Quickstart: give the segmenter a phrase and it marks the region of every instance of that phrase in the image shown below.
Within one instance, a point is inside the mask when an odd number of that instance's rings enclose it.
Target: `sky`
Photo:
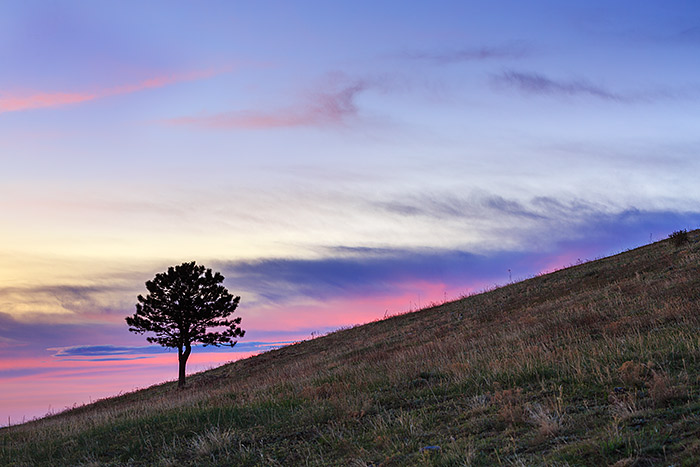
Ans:
[[[165,2],[19,1],[0,5],[0,426],[176,378],[176,355],[130,332],[123,318],[134,313],[137,294],[146,294],[144,282],[171,266],[192,260],[223,273],[230,293],[242,296],[238,311],[246,334],[233,349],[195,348],[187,370],[199,371],[287,343],[437,303],[662,239],[673,231],[700,227],[700,4],[694,1],[365,1],[169,1]]]

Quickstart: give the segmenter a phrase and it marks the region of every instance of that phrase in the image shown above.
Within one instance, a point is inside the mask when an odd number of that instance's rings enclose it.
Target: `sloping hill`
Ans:
[[[0,464],[5,465],[486,465],[700,465],[700,232],[694,231],[689,242],[677,247],[667,240],[442,305],[337,332],[240,361],[190,377],[190,387],[180,392],[170,383],[102,401],[35,422],[0,430]]]

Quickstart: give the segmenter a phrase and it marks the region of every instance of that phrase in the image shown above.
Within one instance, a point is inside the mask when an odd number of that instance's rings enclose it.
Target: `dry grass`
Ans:
[[[650,372],[648,365],[643,364],[629,360],[623,363],[618,370],[621,379],[627,386],[641,386],[648,378]]]
[[[609,465],[700,464],[700,449],[695,441],[700,434],[700,245],[697,232],[689,232],[689,242],[675,248],[666,241],[420,311],[329,334],[192,376],[190,388],[178,392],[173,382],[102,401],[35,422],[0,430],[0,465],[246,465]]]
[[[497,390],[494,394],[492,399],[494,404],[498,407],[498,414],[504,422],[511,426],[522,423],[524,420],[525,410],[522,392],[521,388],[512,389]]]
[[[655,406],[663,406],[671,400],[677,397],[681,394],[681,388],[673,384],[670,377],[666,372],[658,371],[653,371],[650,379],[647,383],[650,398]]]

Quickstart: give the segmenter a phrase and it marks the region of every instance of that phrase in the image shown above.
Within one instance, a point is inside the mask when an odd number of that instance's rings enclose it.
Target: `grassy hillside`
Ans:
[[[387,466],[424,465],[700,465],[700,233],[690,233],[690,242],[676,248],[668,240],[445,304],[306,341],[193,376],[189,388],[179,391],[170,383],[99,402],[41,420],[0,430],[0,465],[316,465]]]

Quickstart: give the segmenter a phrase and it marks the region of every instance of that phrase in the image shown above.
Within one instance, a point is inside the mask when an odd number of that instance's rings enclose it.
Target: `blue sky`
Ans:
[[[13,2],[0,5],[0,217],[0,377],[18,391],[34,385],[72,384],[65,372],[69,363],[87,375],[100,371],[90,394],[65,393],[66,405],[156,382],[144,377],[156,354],[143,351],[144,337],[129,334],[124,321],[147,280],[172,265],[194,260],[223,272],[230,290],[242,297],[240,310],[247,333],[239,353],[251,352],[251,343],[286,342],[468,293],[665,238],[671,231],[700,226],[700,135],[700,6],[695,2],[504,2],[74,2]],[[115,374],[79,359],[99,355],[124,356],[123,349],[133,349],[133,365]],[[44,414],[52,396],[39,392],[12,417]],[[159,379],[175,372],[163,360]]]

